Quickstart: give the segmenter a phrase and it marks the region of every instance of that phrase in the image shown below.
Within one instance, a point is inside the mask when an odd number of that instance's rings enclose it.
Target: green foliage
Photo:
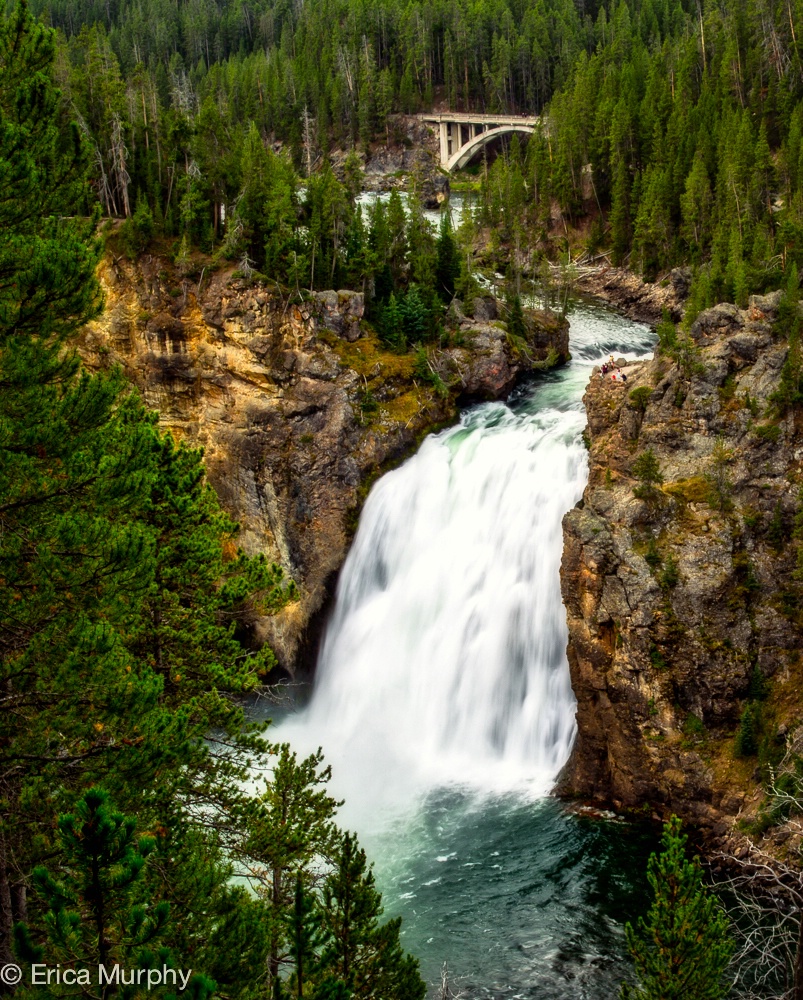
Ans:
[[[440,375],[433,366],[429,355],[425,347],[419,346],[416,352],[415,358],[414,371],[416,378],[432,386],[440,396],[446,396],[449,390]]]
[[[257,649],[251,630],[257,616],[273,614],[297,594],[279,567],[237,551],[237,526],[224,514],[205,477],[201,453],[165,436],[117,369],[93,375],[82,370],[69,342],[100,307],[94,217],[77,213],[88,200],[85,151],[78,131],[65,123],[53,83],[54,36],[32,21],[23,2],[0,25],[0,221],[0,381],[0,683],[4,698],[0,721],[0,886],[21,880],[35,888],[24,914],[17,899],[0,907],[0,961],[11,960],[12,919],[22,918],[16,939],[21,952],[71,964],[116,961],[143,968],[164,962],[198,970],[188,992],[197,1000],[210,996],[216,979],[223,995],[247,1000],[281,990],[278,962],[287,956],[288,888],[300,874],[306,888],[334,855],[340,837],[331,820],[338,804],[325,794],[319,755],[299,765],[286,748],[270,748],[259,727],[246,724],[240,697],[261,683],[275,662],[269,648]],[[273,752],[278,762],[262,795],[251,799],[246,789],[251,765]],[[243,876],[265,865],[272,891],[254,898],[230,882],[235,869]],[[186,217],[179,254],[191,268],[190,237],[197,218]],[[149,230],[148,210],[139,202],[128,234]],[[317,260],[325,260],[331,231],[322,226],[316,237]],[[62,995],[50,983],[40,996]]]
[[[364,852],[351,834],[345,833],[341,838],[335,857],[335,869],[325,880],[322,892],[322,913],[327,942],[321,956],[321,964],[331,980],[340,981],[354,997],[382,996],[392,1000],[424,1000],[426,988],[418,972],[418,963],[402,950],[399,937],[401,921],[398,917],[380,925],[379,920],[382,913],[381,898],[375,887],[375,881]]]
[[[693,738],[699,738],[705,735],[705,728],[701,719],[693,713],[689,713],[684,721],[683,728],[684,735]]]
[[[652,390],[645,386],[641,386],[630,391],[629,395],[629,399],[635,409],[645,413],[649,400],[652,394]]]
[[[754,702],[749,702],[742,714],[734,746],[734,755],[739,758],[752,757],[758,753],[761,721],[759,706]]]
[[[651,535],[647,543],[647,547],[645,552],[644,557],[651,570],[655,571],[662,563],[662,557],[656,541],[655,537]]]
[[[456,286],[461,274],[461,263],[460,254],[452,230],[450,213],[448,208],[441,216],[436,252],[437,256],[435,278],[435,289],[437,293],[444,301],[449,302],[455,294]]]
[[[722,511],[729,511],[733,506],[731,497],[733,488],[728,472],[728,468],[733,458],[733,452],[725,444],[724,439],[720,435],[715,443],[711,457],[711,471],[706,474],[706,481],[708,485],[708,501],[713,508]]]
[[[265,146],[280,141],[296,168],[327,164],[332,153],[394,138],[393,111],[416,112],[430,106],[437,93],[453,107],[546,114],[549,122],[521,146],[518,136],[482,176],[479,222],[491,226],[506,264],[536,246],[553,243],[552,206],[557,203],[568,223],[590,216],[589,248],[607,249],[616,264],[628,260],[648,277],[679,263],[695,268],[686,322],[722,298],[744,304],[748,293],[778,286],[803,260],[800,148],[803,89],[795,40],[803,30],[803,14],[792,4],[767,10],[747,0],[734,0],[725,19],[717,8],[643,3],[619,9],[558,0],[523,11],[511,0],[468,6],[437,0],[425,7],[382,0],[368,9],[343,0],[290,9],[274,0],[181,4],[152,0],[31,0],[64,33],[60,63],[65,90],[92,141],[94,180],[108,215],[130,216],[130,191],[142,191],[158,227],[208,248],[230,237],[231,210],[247,192],[252,126]],[[318,258],[341,225],[350,229],[359,168],[354,156],[344,164],[344,222],[321,216],[320,233],[302,233],[283,195],[279,214],[290,229],[278,238],[283,264],[264,272],[288,283],[320,286],[330,266]],[[451,289],[451,275],[435,279],[437,253],[414,236],[410,245],[413,282]],[[257,262],[265,244],[257,240],[250,258]],[[773,39],[773,60],[765,58],[767,37]]]
[[[153,838],[135,836],[136,820],[115,812],[105,791],[93,787],[75,803],[75,812],[59,817],[59,844],[63,857],[63,871],[56,876],[42,865],[33,871],[34,889],[46,906],[44,925],[47,938],[48,961],[73,961],[86,966],[119,962],[137,967],[149,956],[142,949],[157,947],[169,914],[169,904],[162,902],[152,905],[136,903],[135,891],[142,878],[144,866],[155,845]],[[24,924],[14,928],[23,954],[33,957],[30,932]]]
[[[748,698],[752,701],[765,701],[770,692],[770,684],[760,667],[756,665],[753,670],[750,677],[750,683],[748,691]]]
[[[656,326],[656,331],[660,351],[671,358],[677,347],[677,330],[668,313],[665,310],[662,315],[662,321]]]
[[[657,670],[662,671],[667,669],[668,665],[667,661],[659,647],[653,643],[651,643],[649,649],[649,656],[652,667]]]
[[[122,224],[119,231],[119,239],[129,259],[133,260],[147,248],[154,234],[154,222],[153,215],[146,200],[139,197],[134,215]]]
[[[507,325],[508,333],[513,337],[522,340],[526,338],[527,333],[520,296],[516,294],[511,297],[508,302],[507,321]]]
[[[680,581],[680,574],[677,561],[674,556],[669,555],[664,562],[662,572],[658,574],[658,581],[661,587],[666,590],[674,588]]]
[[[771,547],[777,552],[781,552],[785,546],[788,540],[788,532],[784,521],[783,512],[779,500],[775,506],[772,517],[770,519],[767,529],[767,537]]]
[[[632,467],[632,474],[638,481],[638,485],[633,488],[634,495],[641,499],[653,502],[658,496],[658,488],[663,482],[663,477],[657,457],[651,447],[640,454],[634,461]]]
[[[726,996],[729,987],[723,982],[723,974],[733,950],[725,914],[714,895],[704,887],[699,860],[689,860],[686,854],[686,836],[682,834],[680,820],[674,816],[664,827],[661,854],[652,854],[648,866],[648,879],[655,896],[646,918],[639,918],[635,927],[628,922],[626,929],[628,948],[633,958],[638,986],[623,985],[620,996],[625,1000],[717,1000]]]

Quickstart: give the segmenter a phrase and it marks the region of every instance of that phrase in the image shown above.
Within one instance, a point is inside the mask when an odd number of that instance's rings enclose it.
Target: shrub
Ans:
[[[663,570],[658,579],[660,586],[664,589],[672,589],[679,583],[680,579],[679,567],[673,555],[669,555],[665,561]]]
[[[638,481],[638,485],[634,489],[634,493],[638,498],[648,500],[654,499],[658,492],[657,487],[664,482],[658,460],[651,446],[640,454],[635,460],[632,467],[633,474]]]
[[[741,758],[756,756],[758,752],[758,743],[760,728],[760,723],[758,707],[755,703],[749,703],[742,713],[734,747],[735,756]]]
[[[652,394],[652,390],[645,386],[640,386],[630,391],[629,398],[634,408],[642,412],[646,411],[649,400]]]

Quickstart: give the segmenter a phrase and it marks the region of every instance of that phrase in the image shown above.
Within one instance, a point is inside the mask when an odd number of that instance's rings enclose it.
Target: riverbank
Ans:
[[[689,268],[682,267],[674,269],[656,282],[646,282],[638,275],[628,269],[604,265],[597,267],[579,267],[574,283],[577,290],[609,304],[631,319],[656,325],[666,311],[674,322],[681,320],[691,283],[691,273]]]

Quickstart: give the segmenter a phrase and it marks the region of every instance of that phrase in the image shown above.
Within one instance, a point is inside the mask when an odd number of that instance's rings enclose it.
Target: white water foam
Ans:
[[[565,656],[567,633],[559,586],[562,516],[580,496],[586,479],[586,452],[579,439],[585,416],[576,409],[516,413],[503,404],[489,404],[469,411],[457,427],[426,439],[416,455],[376,484],[366,503],[355,540],[341,575],[334,611],[320,657],[313,700],[303,715],[282,725],[280,734],[300,749],[321,744],[334,768],[334,790],[345,795],[349,812],[410,801],[416,791],[455,783],[493,793],[520,787],[538,796],[546,793],[569,753],[574,735],[574,703]]]

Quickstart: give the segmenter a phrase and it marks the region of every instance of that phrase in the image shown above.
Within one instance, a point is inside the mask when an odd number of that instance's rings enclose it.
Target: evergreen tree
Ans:
[[[391,293],[390,297],[381,314],[381,331],[382,337],[392,348],[400,353],[404,353],[407,349],[407,339],[404,329],[404,318],[403,313],[395,294]]]
[[[137,962],[133,950],[157,942],[168,918],[170,906],[165,901],[149,907],[135,903],[135,887],[142,881],[143,868],[155,845],[153,838],[135,837],[136,820],[113,811],[107,792],[92,787],[75,803],[75,812],[59,817],[59,845],[63,852],[63,871],[56,877],[42,865],[33,872],[34,887],[47,906],[45,924],[48,936],[49,959],[68,960],[87,966]],[[18,939],[25,950],[31,952],[29,930],[21,924],[17,929]]]
[[[687,837],[681,833],[680,819],[674,817],[665,825],[662,841],[662,852],[651,856],[648,866],[648,878],[654,894],[654,900],[646,918],[640,918],[635,928],[629,923],[626,927],[627,946],[634,960],[638,987],[622,986],[621,1000],[718,1000],[725,997],[729,988],[723,981],[723,974],[734,948],[728,934],[727,918],[717,900],[703,885],[699,861],[687,859],[685,848]]]
[[[508,307],[508,315],[507,322],[508,332],[513,336],[519,338],[526,338],[527,332],[520,296],[516,294],[509,300]]]
[[[419,975],[417,961],[403,951],[399,942],[400,918],[379,924],[382,912],[381,897],[375,887],[375,881],[364,852],[350,833],[344,833],[334,859],[335,867],[324,883],[322,895],[322,918],[327,940],[321,958],[321,966],[332,978],[343,983],[355,998],[381,996],[387,1000],[423,1000],[427,988]]]
[[[299,872],[296,876],[293,908],[286,918],[288,929],[289,952],[293,963],[293,993],[298,1000],[302,1000],[305,994],[305,987],[314,977],[319,964],[318,948],[322,941],[323,935],[320,915],[313,895],[305,890],[303,876]]]
[[[460,277],[461,267],[460,254],[452,230],[450,214],[448,209],[442,213],[436,247],[437,260],[436,265],[436,283],[435,288],[438,295],[448,303],[454,295],[456,283]]]
[[[136,837],[136,820],[114,811],[106,791],[92,787],[75,804],[75,812],[59,817],[59,839],[64,859],[57,875],[41,865],[33,871],[33,887],[45,904],[44,945],[35,945],[29,927],[20,923],[15,929],[19,952],[30,961],[40,961],[46,956],[50,965],[62,963],[92,970],[89,981],[77,984],[82,995],[106,997],[118,992],[116,984],[94,981],[94,971],[102,964],[110,973],[114,964],[123,967],[128,975],[134,969],[159,969],[173,966],[173,956],[160,944],[170,915],[167,901],[153,902],[143,899],[143,868],[156,843],[152,837]],[[22,991],[24,996],[75,996],[76,984],[49,984],[43,989],[33,986]],[[198,1000],[212,996],[215,984],[204,976],[196,975],[192,994]],[[157,990],[155,996],[167,994],[167,988]]]
[[[333,818],[340,803],[327,793],[326,785],[331,775],[330,767],[323,767],[323,757],[320,751],[300,761],[287,744],[275,747],[276,761],[262,795],[241,805],[241,825],[245,835],[238,849],[252,875],[257,881],[259,894],[270,906],[268,973],[270,987],[279,976],[281,966],[286,957],[288,921],[291,916],[297,877],[308,877],[315,858],[331,856],[338,838]]]
[[[634,489],[634,494],[641,499],[651,500],[656,498],[658,493],[658,486],[663,483],[663,476],[660,469],[660,464],[651,446],[644,451],[634,460],[632,470],[635,477],[638,481],[638,485]]]

